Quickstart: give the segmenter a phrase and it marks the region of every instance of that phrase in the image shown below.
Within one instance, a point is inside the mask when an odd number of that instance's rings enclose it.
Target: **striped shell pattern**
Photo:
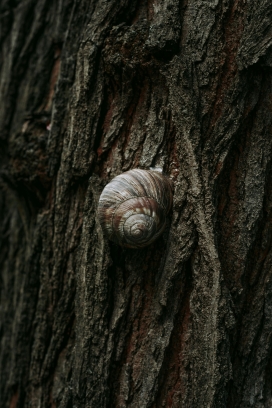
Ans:
[[[165,176],[157,171],[134,169],[122,174],[114,178],[103,190],[99,200],[98,209],[98,217],[103,230],[109,239],[117,243],[122,246],[134,248],[144,247],[150,244],[160,236],[164,229],[166,224],[166,218],[172,206],[172,182]]]

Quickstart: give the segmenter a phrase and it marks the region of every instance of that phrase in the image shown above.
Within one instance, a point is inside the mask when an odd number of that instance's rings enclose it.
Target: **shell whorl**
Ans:
[[[110,239],[122,246],[134,248],[138,248],[146,246],[152,243],[164,230],[166,221],[166,217],[170,210],[172,205],[172,185],[170,180],[165,176],[157,171],[134,169],[122,174],[114,178],[103,190],[99,200],[98,209],[98,217],[103,230]]]

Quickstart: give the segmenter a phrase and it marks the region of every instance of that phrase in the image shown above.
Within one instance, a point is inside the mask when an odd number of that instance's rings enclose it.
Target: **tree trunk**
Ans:
[[[271,171],[272,123],[272,5],[270,0],[191,0],[187,1],[167,0],[142,1],[130,0],[1,0],[0,107],[1,171],[0,224],[1,303],[0,398],[2,407],[123,408],[166,407],[197,408],[244,407],[267,408],[272,406],[272,175]],[[142,249],[122,248],[104,238],[97,216],[97,203],[102,189],[114,176],[133,168],[148,169],[159,166],[174,182],[174,203],[166,231],[153,245]]]

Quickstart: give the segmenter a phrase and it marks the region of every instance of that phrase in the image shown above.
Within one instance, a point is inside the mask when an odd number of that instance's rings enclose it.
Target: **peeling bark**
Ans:
[[[91,0],[54,2],[47,0],[2,0],[0,7],[0,85],[1,93],[0,126],[1,165],[0,174],[0,263],[1,267],[0,394],[2,407],[185,407],[267,408],[272,406],[271,364],[272,360],[272,178],[271,174],[272,130],[271,98],[272,90],[272,6],[269,0],[165,1]],[[104,238],[96,216],[97,203],[103,187],[116,175],[136,167],[147,169],[158,165],[173,180],[175,189],[173,210],[163,236],[149,247],[138,250],[120,248]]]

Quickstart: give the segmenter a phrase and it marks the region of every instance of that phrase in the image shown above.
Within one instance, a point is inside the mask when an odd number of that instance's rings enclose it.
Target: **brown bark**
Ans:
[[[270,0],[246,1],[242,0],[192,1],[77,0],[2,0],[0,7],[1,28],[0,109],[1,170],[0,225],[1,305],[0,393],[1,407],[141,407],[246,407],[267,408],[272,406],[271,364],[272,360],[272,178],[271,174],[272,8]],[[142,250],[122,249],[104,238],[96,214],[97,202],[103,186],[116,175],[135,167],[146,168],[159,165],[174,181],[175,189],[173,210],[166,231],[157,242]]]

